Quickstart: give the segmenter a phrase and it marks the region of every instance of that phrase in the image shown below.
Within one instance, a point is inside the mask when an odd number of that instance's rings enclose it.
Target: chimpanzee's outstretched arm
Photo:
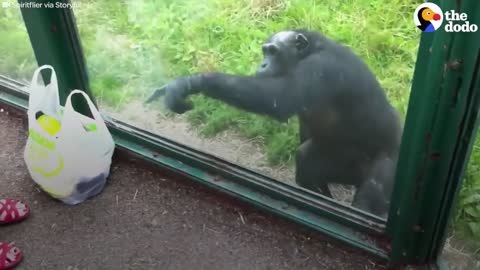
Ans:
[[[283,77],[266,77],[244,76],[231,75],[222,73],[209,73],[194,75],[180,78],[169,84],[166,89],[166,100],[167,106],[174,111],[179,112],[185,111],[191,108],[190,104],[185,102],[185,98],[189,95],[198,93],[202,93],[207,96],[214,98],[241,109],[251,112],[261,114],[268,115],[280,121],[284,121],[294,114],[299,107],[299,94],[287,79]]]

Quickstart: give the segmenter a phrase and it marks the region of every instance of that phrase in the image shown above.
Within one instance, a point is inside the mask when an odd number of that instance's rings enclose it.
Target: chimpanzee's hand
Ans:
[[[188,76],[186,77],[181,77],[173,81],[166,85],[165,102],[166,107],[170,110],[176,113],[181,114],[194,108],[191,101],[187,100],[188,96],[195,93],[196,91],[194,83],[199,80],[194,76]]]

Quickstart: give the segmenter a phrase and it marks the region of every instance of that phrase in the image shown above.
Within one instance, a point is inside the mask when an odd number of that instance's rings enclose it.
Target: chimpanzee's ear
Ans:
[[[304,34],[300,33],[297,33],[295,39],[295,45],[297,49],[301,51],[302,50],[306,49],[309,45],[309,42],[307,38]]]

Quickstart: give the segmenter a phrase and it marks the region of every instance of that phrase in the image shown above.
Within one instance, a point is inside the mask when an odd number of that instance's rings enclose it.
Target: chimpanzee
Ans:
[[[361,185],[357,190],[353,199],[352,206],[382,217],[387,218],[390,202],[390,197],[393,186],[397,163],[397,159],[393,159],[386,156],[379,156],[373,163],[370,178]]]
[[[155,92],[146,102],[150,102],[164,94],[166,106],[174,112],[181,114],[193,108],[192,103],[186,99],[190,95],[200,93],[247,111],[272,117],[280,121],[285,121],[293,115],[298,115],[300,122],[300,145],[296,158],[296,183],[300,186],[332,197],[327,183],[353,185],[362,192],[357,193],[353,204],[369,212],[379,212],[372,208],[379,201],[388,204],[391,184],[394,167],[384,160],[396,161],[402,132],[401,122],[397,112],[390,104],[378,81],[367,65],[349,48],[328,38],[319,32],[304,30],[289,30],[276,33],[269,37],[262,47],[264,58],[255,75],[234,75],[216,72],[180,77]]]

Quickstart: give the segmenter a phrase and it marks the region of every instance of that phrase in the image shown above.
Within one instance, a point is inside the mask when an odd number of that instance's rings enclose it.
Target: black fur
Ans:
[[[163,87],[156,89],[153,93],[145,102],[146,104],[150,103],[159,98],[162,96],[164,96],[166,92],[166,86],[163,86]]]
[[[296,160],[296,182],[301,186],[314,191],[319,191],[331,197],[327,184],[334,183],[353,185],[362,192],[357,193],[354,204],[370,212],[380,212],[371,207],[379,200],[388,205],[391,190],[383,187],[390,186],[394,178],[383,175],[394,175],[390,171],[383,174],[377,173],[387,170],[394,170],[389,163],[379,162],[385,158],[396,161],[401,137],[402,129],[398,113],[391,105],[375,76],[364,62],[347,47],[332,40],[317,32],[302,30],[294,30],[273,35],[263,44],[264,59],[255,75],[235,75],[215,72],[182,77],[166,85],[166,105],[172,111],[182,113],[193,108],[192,104],[185,99],[191,94],[201,93],[247,111],[272,117],[280,121],[285,121],[296,114],[300,120],[300,145]],[[382,207],[383,211],[389,207]]]

